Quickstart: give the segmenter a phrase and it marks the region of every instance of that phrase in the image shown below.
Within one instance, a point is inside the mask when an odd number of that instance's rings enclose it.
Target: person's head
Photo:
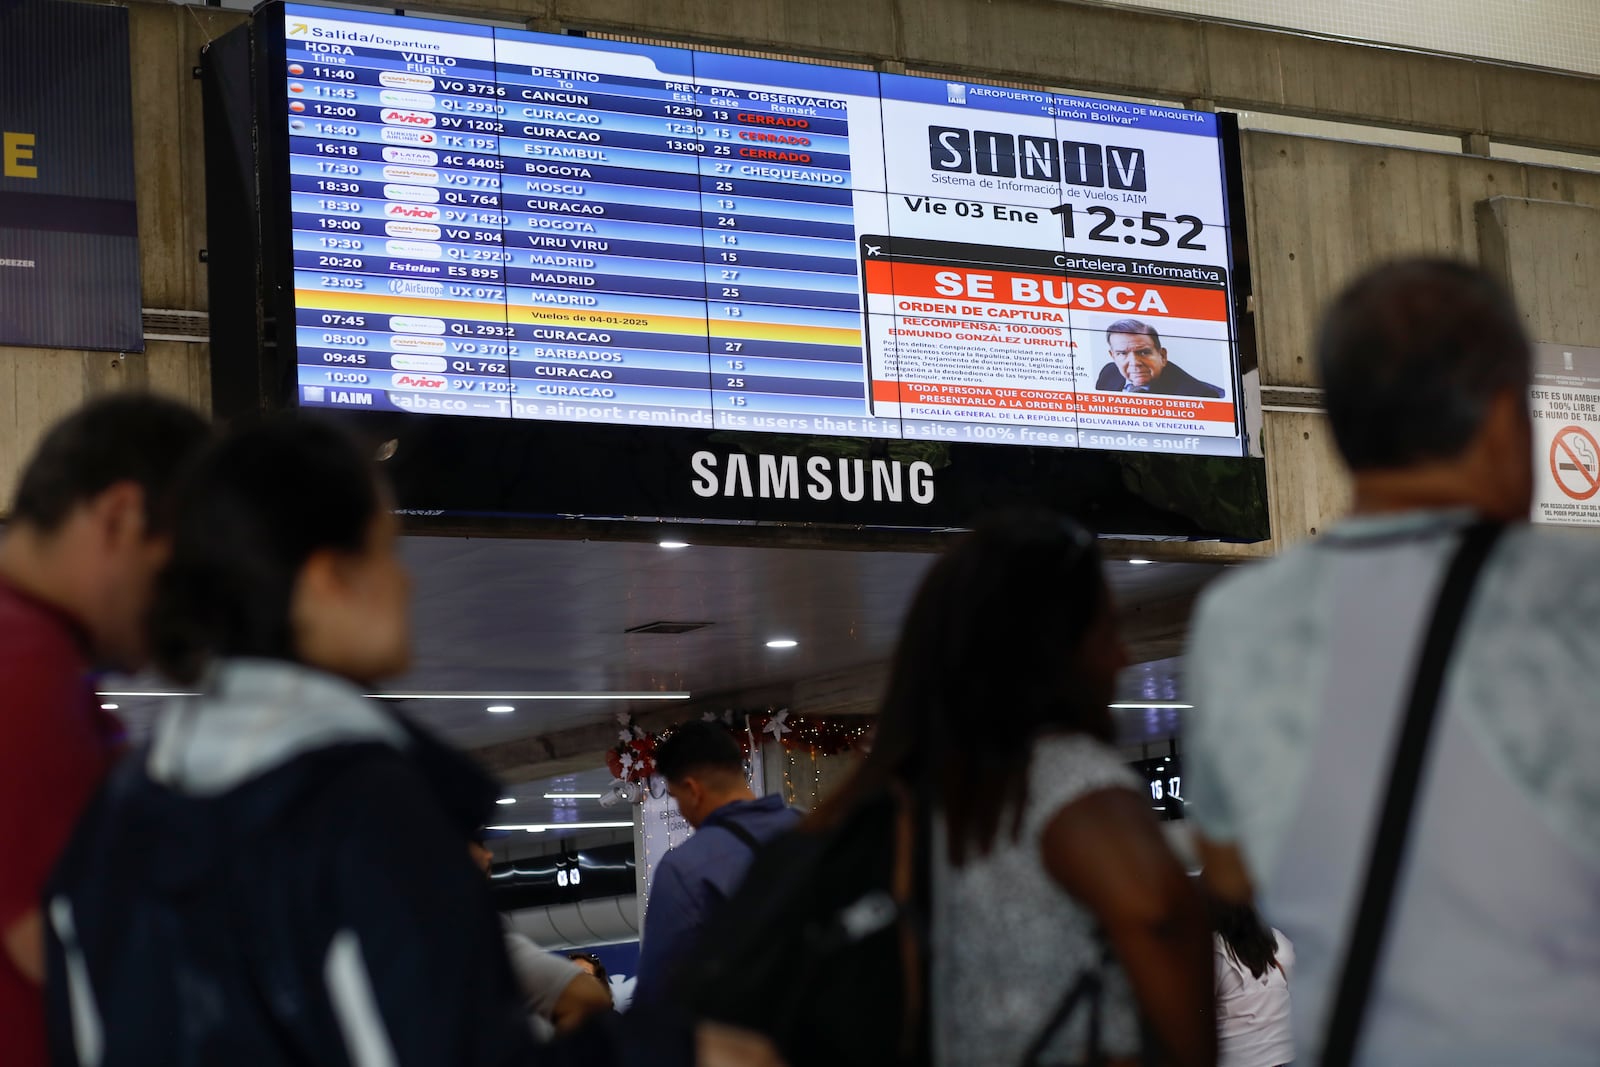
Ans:
[[[468,845],[469,856],[474,864],[486,877],[490,875],[494,858],[493,853],[487,846],[481,836],[469,840]]]
[[[579,969],[594,977],[604,989],[608,996],[612,995],[608,973],[603,963],[598,956],[591,953],[572,953],[567,956]]]
[[[752,793],[744,775],[742,749],[729,733],[718,724],[701,721],[691,721],[675,726],[657,745],[654,756],[657,771],[666,781],[668,791],[691,826],[697,828],[716,809],[732,801],[749,797]]]
[[[1162,346],[1158,331],[1141,320],[1130,318],[1113,322],[1106,332],[1110,358],[1129,384],[1142,387],[1150,386],[1168,365],[1167,350]]]
[[[408,578],[397,555],[398,525],[369,453],[342,430],[305,414],[282,415],[225,436],[201,457],[180,488],[171,562],[158,580],[152,627],[158,663],[176,680],[192,684],[214,660],[233,656],[295,661],[365,684],[402,672],[409,661]]]
[[[86,629],[95,654],[106,665],[132,670],[142,666],[148,654],[145,625],[154,577],[169,555],[170,496],[182,468],[210,435],[205,421],[187,406],[147,394],[119,393],[93,401],[57,423],[45,436],[21,473],[10,517],[14,537],[30,544],[29,560],[16,564],[30,573],[16,575],[37,593],[71,612]]]
[[[1229,955],[1259,979],[1276,961],[1277,948],[1275,936],[1251,903],[1224,901],[1208,894],[1208,904],[1214,930],[1220,936]]]
[[[963,537],[934,564],[917,592],[903,627],[872,749],[836,806],[824,805],[825,812],[842,809],[885,780],[928,784],[947,819],[952,859],[959,866],[971,852],[987,853],[1009,813],[1011,834],[1019,832],[1033,742],[1042,734],[1071,731],[1110,741],[1115,733],[1109,711],[1117,673],[1127,662],[1093,536],[1079,525],[1049,512],[1027,511],[994,517]]]
[[[1460,492],[1462,505],[1476,505],[1494,518],[1523,519],[1531,506],[1533,479],[1532,437],[1527,394],[1531,376],[1530,346],[1517,311],[1506,289],[1480,269],[1450,260],[1418,259],[1387,264],[1356,279],[1333,301],[1322,322],[1316,352],[1330,425],[1340,452],[1358,480],[1367,474],[1434,473],[1441,493]]]

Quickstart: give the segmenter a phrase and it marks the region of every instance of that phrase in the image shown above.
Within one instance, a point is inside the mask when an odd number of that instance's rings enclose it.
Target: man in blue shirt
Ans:
[[[776,794],[757,798],[746,779],[740,747],[724,728],[715,723],[691,722],[676,727],[657,747],[655,763],[682,815],[696,832],[687,841],[669,851],[656,869],[648,903],[634,1004],[663,1000],[673,975],[695,949],[699,932],[719,904],[731,896],[743,880],[759,846],[796,826],[802,817]]]

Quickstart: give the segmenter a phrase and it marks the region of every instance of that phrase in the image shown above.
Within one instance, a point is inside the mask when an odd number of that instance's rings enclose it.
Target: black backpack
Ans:
[[[890,1067],[928,1062],[924,1024],[925,886],[921,878],[923,833],[908,793],[886,790],[867,799],[836,825],[825,829],[803,827],[760,848],[742,885],[707,924],[693,957],[675,977],[675,1000],[694,1015],[755,1030],[772,1037],[792,1067]]]

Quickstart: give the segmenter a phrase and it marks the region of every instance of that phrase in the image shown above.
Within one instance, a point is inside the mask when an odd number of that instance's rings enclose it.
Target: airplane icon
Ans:
[[[881,246],[866,244],[866,254],[870,256],[876,256],[881,255]]]

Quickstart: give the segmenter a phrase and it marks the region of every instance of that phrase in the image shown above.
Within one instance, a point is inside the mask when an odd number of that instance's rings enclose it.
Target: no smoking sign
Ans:
[[[1600,491],[1600,444],[1590,432],[1580,426],[1568,425],[1559,431],[1552,442],[1550,452],[1550,468],[1558,486],[1566,496],[1579,501],[1588,500]]]

